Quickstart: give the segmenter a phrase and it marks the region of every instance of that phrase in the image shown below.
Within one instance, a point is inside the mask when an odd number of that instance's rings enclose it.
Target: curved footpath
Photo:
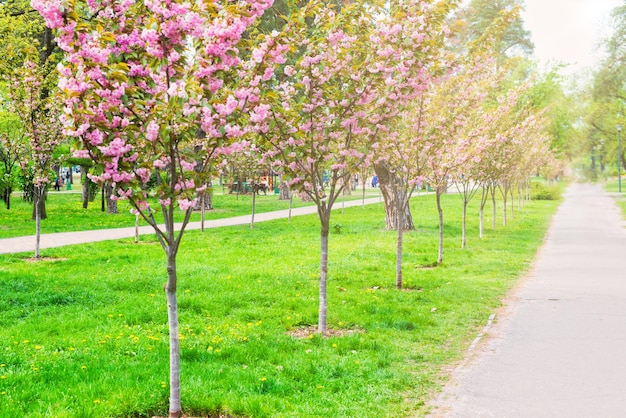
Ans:
[[[128,228],[121,228],[45,234],[41,234],[40,249],[53,248],[69,245],[135,237],[135,227]],[[35,235],[0,239],[0,254],[34,251],[35,247]],[[251,224],[251,214],[235,217],[205,221],[205,229],[229,226]],[[288,217],[289,209],[255,214],[255,223],[263,222]],[[304,207],[292,208],[292,217],[317,213],[317,209],[314,205]],[[155,234],[151,226],[143,226],[139,228],[139,235]],[[359,199],[344,202],[345,207],[361,206],[363,201]],[[201,221],[189,223],[186,230],[201,229]],[[365,199],[365,204],[378,203],[382,201],[380,197]],[[341,209],[342,205],[340,201],[335,203],[333,210]],[[180,224],[176,224],[176,228],[180,228]]]
[[[456,369],[451,380],[435,404],[432,417],[535,417],[626,417],[626,289],[626,232],[622,215],[614,200],[598,186],[586,184],[573,184],[567,190],[564,201],[554,217],[545,243],[530,275],[512,297],[503,318],[487,331],[489,338]]]

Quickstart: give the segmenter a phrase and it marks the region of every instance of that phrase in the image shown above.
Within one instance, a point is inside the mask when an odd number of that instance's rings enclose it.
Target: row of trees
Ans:
[[[396,286],[402,287],[402,233],[413,226],[408,203],[415,188],[426,183],[436,191],[440,223],[439,263],[443,262],[443,214],[439,199],[451,183],[460,186],[465,206],[482,189],[481,218],[489,193],[494,201],[497,188],[505,198],[551,160],[548,121],[525,78],[518,75],[519,63],[506,54],[530,46],[520,28],[519,9],[506,1],[499,11],[484,6],[487,13],[477,13],[471,8],[455,14],[456,0],[355,1],[339,5],[318,0],[278,4],[271,10],[271,0],[220,2],[146,1],[142,2],[33,0],[32,4],[48,25],[36,32],[47,58],[17,60],[5,72],[22,76],[16,86],[31,93],[27,101],[16,94],[5,95],[11,114],[19,117],[20,128],[31,141],[33,167],[42,167],[34,183],[44,191],[53,147],[59,142],[57,122],[63,124],[63,133],[74,140],[74,157],[94,161],[92,180],[108,186],[115,199],[128,199],[135,212],[153,227],[167,258],[166,294],[170,334],[170,416],[181,415],[176,258],[186,226],[199,199],[203,199],[214,170],[229,161],[281,171],[292,189],[308,196],[317,205],[320,227],[319,332],[327,331],[328,244],[331,209],[355,173],[372,166],[379,176],[387,210],[387,225],[398,231]],[[19,73],[39,69],[42,75],[51,62],[58,62],[57,89],[37,77]],[[148,197],[146,187],[152,176],[156,176],[156,206]],[[32,14],[15,12],[5,5],[2,18],[15,20]],[[181,229],[174,228],[174,210],[186,213]],[[15,110],[30,100],[34,104],[29,114]],[[64,103],[59,111],[48,103]]]

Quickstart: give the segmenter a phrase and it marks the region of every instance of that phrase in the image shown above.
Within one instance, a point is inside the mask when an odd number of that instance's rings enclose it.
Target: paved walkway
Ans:
[[[123,228],[58,233],[41,235],[40,248],[42,249],[59,247],[68,245],[135,237],[135,227]],[[0,239],[0,254],[34,251],[35,245],[35,235],[3,239]],[[236,217],[205,221],[205,229],[218,227],[251,224],[251,215],[245,215]],[[263,222],[288,217],[289,209],[255,214],[255,223]],[[296,208],[292,208],[292,217],[317,213],[316,205]],[[139,235],[155,234],[152,226],[143,226],[139,228]],[[344,202],[345,207],[361,206],[363,201],[359,199]],[[189,222],[186,230],[201,229],[201,222]],[[380,203],[382,198],[377,197],[365,199],[365,204]],[[337,201],[334,205],[333,210],[338,210],[342,208],[342,201]],[[176,224],[177,229],[182,224]]]
[[[574,184],[568,188],[564,201],[556,214],[547,239],[531,275],[515,294],[504,314],[487,333],[488,337],[454,373],[451,383],[445,388],[432,417],[534,417],[626,417],[626,234],[622,215],[613,200],[600,187],[587,184]]]

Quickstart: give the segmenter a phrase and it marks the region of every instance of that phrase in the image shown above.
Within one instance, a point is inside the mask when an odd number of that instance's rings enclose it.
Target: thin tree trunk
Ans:
[[[515,219],[515,197],[513,192],[513,188],[510,188],[509,191],[510,191],[511,203],[511,219]]]
[[[12,187],[9,186],[5,189],[4,194],[4,199],[7,211],[8,210],[10,210],[11,206],[11,199]]]
[[[508,208],[507,203],[508,189],[505,185],[502,191],[503,199],[503,225],[506,226],[507,224],[507,216]]]
[[[289,207],[288,218],[288,222],[292,221],[291,220],[292,214],[292,209],[293,195],[291,192],[289,199]]]
[[[479,235],[480,239],[484,239],[484,208],[485,208],[489,193],[488,187],[483,186],[481,194],[480,208],[479,213],[479,218],[480,222],[479,227]]]
[[[397,235],[396,263],[396,289],[402,289],[403,285],[402,269],[403,247],[403,230],[402,225],[405,223],[402,217],[404,213],[404,208],[397,208]],[[401,200],[398,196],[398,202]]]
[[[321,242],[320,273],[319,296],[318,332],[325,334],[327,330],[327,283],[328,261],[328,251],[329,223],[330,217],[328,213],[328,216],[323,216],[328,219],[321,219]]]
[[[462,248],[465,249],[466,247],[466,227],[467,211],[468,201],[464,198],[463,204],[462,225]]]
[[[139,239],[139,221],[140,217],[139,213],[136,213],[135,226],[135,243],[138,243]]]
[[[40,202],[43,197],[43,192],[45,186],[38,185],[34,189],[34,205],[36,228],[36,233],[35,254],[35,258],[40,258],[40,248],[41,226],[41,211]]]
[[[82,179],[82,194],[83,206],[82,204],[83,209],[87,209],[88,208],[89,196],[89,178],[87,177],[89,169],[89,168],[85,166],[81,166]]]
[[[365,195],[366,191],[365,178],[363,178],[362,195],[362,208],[365,208]]]
[[[482,239],[484,238],[484,205],[481,205],[479,212],[479,238]]]
[[[495,192],[496,194],[496,188],[495,184],[491,186],[492,206],[493,214],[492,225],[492,229],[495,230],[496,228],[496,224],[497,210]]]
[[[439,188],[437,188],[436,195],[437,207],[438,211],[439,223],[439,239],[438,256],[437,263],[441,265],[443,261],[444,245],[444,229],[443,216],[443,212],[441,204],[441,193]]]
[[[206,190],[202,193],[201,200],[201,232],[204,232],[205,228],[205,215],[206,209],[205,205],[206,195]]]
[[[168,309],[168,320],[170,347],[170,397],[169,418],[180,418],[182,411],[180,393],[180,352],[179,329],[176,288],[177,284],[176,259],[176,249],[172,248],[171,242],[167,252],[167,265],[168,281],[165,287],[166,297]]]

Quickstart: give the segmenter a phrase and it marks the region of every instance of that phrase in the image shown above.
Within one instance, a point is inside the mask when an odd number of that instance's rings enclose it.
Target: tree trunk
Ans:
[[[321,243],[320,247],[321,251],[320,258],[320,272],[319,295],[318,331],[322,334],[325,334],[327,330],[327,283],[328,261],[328,243],[329,233],[330,213],[327,215],[320,216],[321,224]]]
[[[480,222],[479,227],[479,236],[482,240],[484,237],[484,208],[485,208],[489,193],[489,191],[488,187],[483,186],[481,194],[481,198],[479,214],[479,218]]]
[[[33,210],[31,219],[36,221],[38,215],[40,220],[47,219],[46,203],[47,193],[45,186],[40,186],[43,188],[39,192],[37,186],[33,186]],[[38,208],[39,215],[36,214]]]
[[[440,188],[437,188],[436,195],[437,207],[438,211],[439,223],[439,239],[438,256],[437,263],[441,265],[443,261],[444,245],[444,229],[443,216],[443,212],[441,204],[441,193]]]
[[[396,224],[397,236],[396,261],[396,289],[402,289],[403,285],[402,269],[403,247],[403,228],[400,226],[404,225],[404,221],[402,218],[404,212],[403,208],[396,208],[397,217],[398,217]]]
[[[298,196],[300,198],[301,202],[312,202],[313,200],[308,194],[304,192],[300,192]]]
[[[507,226],[507,214],[508,208],[507,204],[508,188],[507,189],[506,185],[502,191],[503,199],[503,226]]]
[[[211,185],[208,185],[206,190],[200,194],[193,209],[195,211],[209,210],[213,210],[212,203],[212,192]]]
[[[168,320],[170,347],[170,397],[169,418],[179,418],[182,413],[180,393],[180,352],[179,329],[176,289],[177,283],[176,260],[176,250],[170,245],[167,254],[167,266],[168,280],[165,287],[166,297],[168,309]]]
[[[399,183],[393,174],[389,172],[385,166],[381,164],[376,164],[374,167],[379,180],[379,186],[385,205],[386,218],[385,216],[386,228],[389,230],[397,230],[397,225],[396,224],[398,217],[397,213],[397,208],[404,207],[404,213],[402,218],[404,219],[404,231],[415,230],[415,228],[410,210],[410,205],[406,202],[396,202],[397,197],[393,185]]]
[[[282,181],[280,185],[280,191],[279,200],[287,200],[291,199],[291,195],[289,187],[286,181]]]
[[[253,229],[254,227],[255,208],[256,198],[256,193],[253,188],[252,193],[252,208],[251,219],[250,228]]]
[[[365,182],[365,178],[363,178],[362,191],[362,208],[365,208],[365,197],[366,189]]]
[[[112,199],[113,191],[113,185],[109,182],[107,180],[103,186],[103,190],[104,190],[107,208],[107,213],[115,214],[119,214],[118,209],[117,201]]]
[[[40,202],[44,201],[45,185],[35,186],[34,201],[34,207],[36,227],[35,258],[40,258],[40,247],[41,227],[41,223],[42,215]]]
[[[293,200],[293,196],[291,193],[289,200],[289,205],[288,218],[288,222],[290,222],[291,221],[292,213]]]
[[[462,224],[462,248],[465,249],[466,247],[466,228],[467,210],[468,202],[465,198],[463,202]]]
[[[87,209],[88,208],[89,196],[89,178],[87,177],[89,169],[89,167],[83,166],[81,166],[82,180],[82,201],[83,201],[82,205],[83,209]]]
[[[8,187],[4,190],[4,194],[3,198],[7,210],[10,210],[11,206],[10,202],[11,198],[12,188],[11,186],[6,186]]]
[[[496,188],[495,184],[491,186],[492,207],[493,212],[492,227],[493,230],[497,229],[496,228],[496,224],[497,210],[495,192],[496,194]]]
[[[509,188],[511,201],[511,219],[515,219],[515,197],[513,192],[513,188]]]
[[[205,228],[205,218],[206,204],[205,199],[206,201],[206,192],[207,191],[203,192],[200,199],[201,201],[201,232],[204,232]]]
[[[138,212],[135,216],[136,216],[135,223],[135,243],[138,243],[139,239],[139,224],[140,216]]]

